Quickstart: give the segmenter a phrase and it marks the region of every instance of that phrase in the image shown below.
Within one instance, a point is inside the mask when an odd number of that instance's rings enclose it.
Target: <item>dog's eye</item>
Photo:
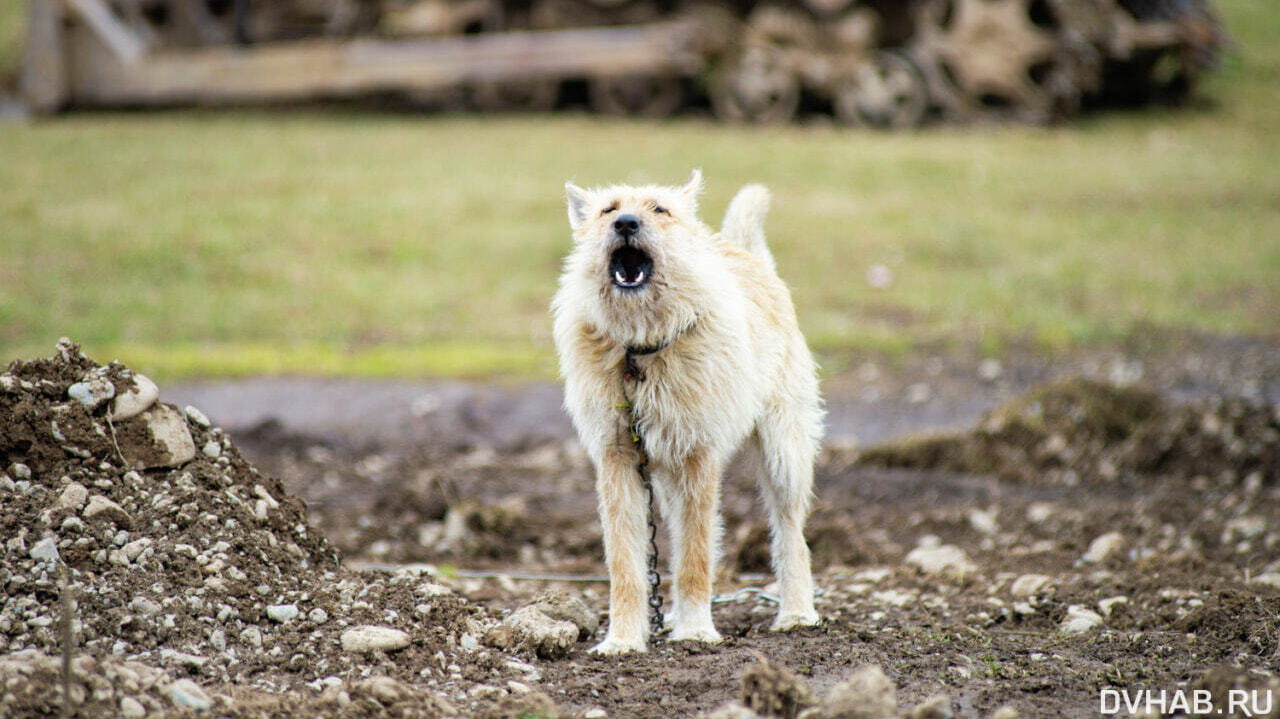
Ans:
[[[667,210],[663,207],[659,205],[654,205],[654,212],[658,214],[669,214]]]
[[[601,215],[606,215],[616,211],[618,208],[618,203],[614,203],[606,207],[603,211],[602,209]]]

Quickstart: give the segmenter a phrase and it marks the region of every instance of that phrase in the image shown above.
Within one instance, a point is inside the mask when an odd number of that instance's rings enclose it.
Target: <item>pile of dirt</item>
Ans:
[[[358,684],[371,676],[432,687],[444,707],[446,695],[478,706],[502,700],[507,689],[474,690],[479,682],[524,675],[511,656],[468,645],[464,634],[483,635],[497,620],[420,571],[370,575],[343,570],[331,545],[308,521],[305,504],[244,459],[231,440],[196,408],[158,403],[156,386],[118,363],[100,366],[65,339],[52,358],[13,362],[0,377],[0,532],[4,539],[0,571],[0,683],[21,689],[0,697],[0,716],[38,715],[61,703],[60,689],[42,679],[65,651],[76,657],[69,679],[74,712],[81,716],[147,713],[201,706],[236,707],[235,688],[266,691],[284,715],[299,701],[281,699],[287,691],[345,693],[347,703],[365,693],[382,706],[428,690]],[[254,700],[257,715],[275,712]],[[73,621],[63,626],[64,606]]]
[[[1044,385],[1005,403],[985,415],[973,430],[959,434],[912,438],[867,449],[857,460],[863,465],[941,469],[994,476],[1023,482],[1050,484],[1132,482],[1151,477],[1206,478],[1229,486],[1253,476],[1256,481],[1273,482],[1280,473],[1280,410],[1250,399],[1217,397],[1186,404],[1171,404],[1153,391],[1075,378]]]

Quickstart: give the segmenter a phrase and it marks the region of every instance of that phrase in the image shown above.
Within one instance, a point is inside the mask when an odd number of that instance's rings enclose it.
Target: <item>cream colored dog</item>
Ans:
[[[721,533],[719,503],[721,470],[748,438],[764,458],[761,490],[771,521],[773,567],[780,585],[781,607],[772,627],[775,631],[816,624],[809,553],[802,534],[811,499],[813,464],[821,437],[823,412],[813,359],[800,332],[788,290],[776,273],[762,230],[770,196],[762,185],[746,185],[731,202],[719,235],[695,216],[702,175],[697,169],[684,187],[623,186],[586,190],[567,183],[568,211],[574,242],[553,301],[554,337],[566,386],[566,407],[597,472],[597,486],[610,584],[610,619],[607,637],[591,651],[606,654],[646,650],[646,499],[627,422],[633,410],[647,450],[657,501],[670,528],[674,601],[669,620],[672,640],[719,641],[711,616],[712,579]],[[628,351],[638,372],[624,372]]]

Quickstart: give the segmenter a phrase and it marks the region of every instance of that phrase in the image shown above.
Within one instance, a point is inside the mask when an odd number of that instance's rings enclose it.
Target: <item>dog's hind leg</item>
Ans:
[[[606,450],[598,468],[597,487],[600,515],[603,527],[606,561],[610,580],[609,625],[605,639],[590,651],[599,654],[617,654],[644,650],[648,629],[645,598],[647,590],[645,581],[647,500],[629,450]]]
[[[764,466],[761,478],[762,493],[770,519],[772,564],[781,594],[779,612],[771,628],[778,632],[801,626],[811,626],[820,622],[813,603],[813,583],[810,568],[810,554],[802,533],[810,506],[816,443],[814,439],[813,419],[801,416],[788,407],[774,405],[757,426],[757,436]]]

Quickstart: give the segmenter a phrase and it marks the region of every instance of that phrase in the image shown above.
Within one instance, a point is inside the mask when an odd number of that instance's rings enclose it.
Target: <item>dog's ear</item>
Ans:
[[[587,208],[590,200],[589,193],[571,182],[566,182],[565,186],[567,201],[567,213],[571,229],[576,231],[586,220]]]
[[[696,212],[698,204],[698,197],[701,193],[703,189],[703,185],[702,172],[700,168],[694,168],[687,183],[681,188],[680,193],[687,201],[691,210]]]

